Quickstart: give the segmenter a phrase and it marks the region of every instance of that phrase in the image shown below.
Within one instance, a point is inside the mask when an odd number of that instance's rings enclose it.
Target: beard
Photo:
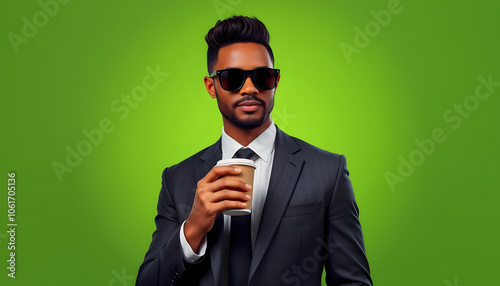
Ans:
[[[272,101],[270,102],[270,106],[266,106],[266,103],[262,100],[254,96],[249,95],[245,96],[241,99],[235,102],[231,108],[225,103],[220,101],[217,93],[217,101],[219,109],[223,117],[225,118],[234,125],[241,129],[248,130],[260,127],[268,118],[273,108],[274,102]],[[235,110],[239,104],[245,101],[249,101],[250,100],[254,100],[259,102],[262,106],[263,111],[261,116],[256,118],[255,117],[245,118],[239,118],[236,114]]]

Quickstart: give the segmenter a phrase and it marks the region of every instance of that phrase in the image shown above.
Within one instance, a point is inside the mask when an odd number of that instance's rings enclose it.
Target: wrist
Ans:
[[[206,233],[202,233],[196,226],[194,226],[188,217],[184,226],[184,235],[186,239],[192,250],[196,253],[197,253],[199,246],[200,243],[205,234]]]

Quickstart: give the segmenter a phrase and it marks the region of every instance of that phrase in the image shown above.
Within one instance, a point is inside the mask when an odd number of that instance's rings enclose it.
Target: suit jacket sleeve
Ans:
[[[366,257],[361,226],[358,217],[358,210],[349,176],[349,172],[346,167],[346,158],[342,155],[340,160],[337,178],[328,213],[328,234],[327,241],[330,254],[325,264],[327,285],[372,285],[368,262]]]
[[[169,192],[168,183],[168,168],[163,172],[162,179],[162,187],[159,196],[157,210],[158,214],[155,218],[156,229],[153,234],[153,238],[148,251],[142,264],[140,267],[136,282],[136,286],[176,285],[185,283],[181,282],[186,278],[186,272],[192,270],[196,271],[196,268],[203,265],[204,258],[197,262],[192,264],[185,262],[183,256],[180,240],[180,231],[181,225],[184,219],[179,217],[181,211],[186,211],[176,205]]]

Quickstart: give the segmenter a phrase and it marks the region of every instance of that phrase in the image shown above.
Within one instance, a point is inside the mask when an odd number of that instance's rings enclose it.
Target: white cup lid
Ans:
[[[249,209],[230,209],[223,212],[223,213],[227,215],[234,216],[238,216],[247,215],[251,213],[251,210]]]
[[[234,158],[231,159],[219,160],[216,165],[217,166],[239,165],[243,165],[248,166],[255,168],[256,168],[256,164],[252,160],[248,159]]]

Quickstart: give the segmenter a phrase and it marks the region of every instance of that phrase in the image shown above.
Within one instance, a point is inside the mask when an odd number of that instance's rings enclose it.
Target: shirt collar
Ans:
[[[228,159],[232,158],[235,153],[242,147],[247,147],[252,149],[260,158],[266,162],[270,159],[270,156],[275,146],[276,134],[276,127],[271,119],[271,125],[247,146],[242,145],[225,133],[224,129],[223,127],[221,140],[222,154],[223,152],[222,159]]]

